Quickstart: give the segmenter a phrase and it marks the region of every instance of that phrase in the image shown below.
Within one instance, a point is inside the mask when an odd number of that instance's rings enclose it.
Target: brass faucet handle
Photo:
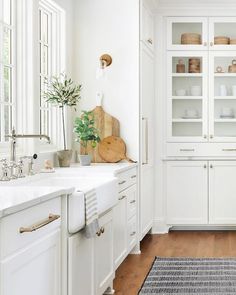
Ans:
[[[8,177],[8,173],[9,165],[8,166],[7,161],[6,159],[2,159],[1,161],[0,159],[0,162],[4,163],[2,165],[2,178],[1,176],[0,181],[9,181],[10,179],[10,177]]]

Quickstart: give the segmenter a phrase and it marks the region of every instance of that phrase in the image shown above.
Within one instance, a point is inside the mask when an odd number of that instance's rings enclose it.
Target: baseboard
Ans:
[[[155,220],[154,218],[153,226],[151,230],[151,234],[165,234],[169,232],[170,226],[168,226],[165,222],[164,218],[156,218]]]
[[[206,231],[236,231],[236,226],[224,226],[226,225],[221,226],[217,225],[218,226],[212,225],[205,225],[193,226],[189,226],[183,225],[185,226],[174,226],[169,229],[172,231]]]

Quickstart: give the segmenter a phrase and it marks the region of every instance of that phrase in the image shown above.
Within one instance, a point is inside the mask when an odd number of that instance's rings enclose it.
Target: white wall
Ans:
[[[77,81],[83,85],[83,91],[81,105],[81,109],[89,110],[95,108],[95,94],[100,89],[104,94],[103,106],[106,111],[117,118],[120,122],[121,132],[121,137],[126,141],[129,156],[138,160],[138,153],[139,131],[138,125],[139,111],[139,0],[77,0],[75,6],[75,26],[76,30],[75,39],[75,50],[74,63],[75,69],[74,73]],[[98,66],[99,57],[105,53],[111,54],[113,61],[112,65],[108,69],[107,80],[96,80],[96,70]]]

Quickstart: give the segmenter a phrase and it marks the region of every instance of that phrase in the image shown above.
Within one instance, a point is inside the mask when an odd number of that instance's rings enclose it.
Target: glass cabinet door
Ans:
[[[209,45],[210,50],[236,50],[236,17],[210,17],[209,20],[209,41],[210,47]]]
[[[231,142],[236,142],[236,53],[234,56],[234,52],[227,51],[225,52],[211,52],[210,55],[210,90],[209,88],[210,104],[209,113],[210,141]]]
[[[167,117],[168,141],[175,142],[196,142],[207,141],[207,60],[207,53],[203,52],[189,52],[178,51],[174,52],[169,52],[167,58],[168,62],[167,67]]]
[[[167,50],[206,50],[208,49],[208,29],[207,25],[208,23],[207,18],[197,17],[167,17]]]

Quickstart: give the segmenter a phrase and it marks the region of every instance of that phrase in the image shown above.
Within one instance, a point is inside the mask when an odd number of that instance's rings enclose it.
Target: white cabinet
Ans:
[[[236,21],[236,17],[213,17],[207,18],[191,17],[167,17],[167,83],[166,87],[167,91],[165,96],[167,113],[167,142],[184,143],[211,142],[236,142],[236,78],[235,70],[236,64],[234,52],[236,45],[235,35]],[[201,43],[195,44],[195,40],[189,42],[193,44],[185,44],[181,40],[185,32],[201,35]],[[228,44],[219,44],[216,38],[220,36],[228,36]],[[179,68],[182,63],[183,69]]]
[[[42,239],[23,249],[11,256],[4,259],[1,263],[1,284],[0,282],[1,290],[1,295],[17,295],[21,294],[28,295],[56,295],[60,294],[60,286],[61,282],[60,277],[60,269],[61,271],[60,258],[61,253],[60,248],[60,230],[58,230]]]
[[[60,295],[61,293],[61,202],[61,198],[56,198],[51,200],[13,214],[5,217],[0,220],[0,295],[17,295],[21,294],[28,295]]]
[[[153,55],[141,44],[141,91],[141,116],[142,124],[140,141],[141,156],[140,160],[141,164],[140,175],[140,222],[140,240],[144,237],[152,227],[153,223],[154,205],[154,157],[155,135],[154,129],[155,123],[155,118],[154,114],[155,106],[155,93],[154,68],[155,64]]]
[[[141,40],[145,46],[146,46],[153,51],[154,49],[154,17],[151,11],[147,6],[145,3],[143,3],[141,11],[141,18],[142,22],[141,25],[142,29],[141,34]],[[143,2],[145,2],[144,0]]]
[[[167,200],[167,224],[176,225],[193,224],[191,225],[202,224],[206,224],[208,216],[208,202],[207,161],[174,161],[167,163],[167,170],[166,174],[167,178],[166,188]]]
[[[208,17],[167,17],[167,50],[180,50],[184,49],[189,50],[208,50]],[[183,34],[188,33],[198,34],[199,38],[197,43],[195,40],[195,44],[183,44],[185,43],[180,41]]]
[[[114,207],[113,211],[113,215],[114,223],[113,221],[114,233],[114,261],[115,269],[119,268],[118,267],[123,261],[127,255],[127,195],[121,192],[119,195],[119,200],[118,204]]]
[[[69,295],[102,295],[108,287],[110,287],[114,278],[113,255],[113,235],[112,212],[110,211],[99,219],[100,231],[95,238],[87,239],[82,231],[68,238],[68,285]]]
[[[95,264],[94,259],[94,239],[87,239],[83,233],[80,232],[68,238],[68,295],[95,295],[95,288],[94,267]]]
[[[235,179],[236,171],[236,161],[211,161],[209,164],[209,211],[209,223],[219,225],[236,225],[236,183]]]
[[[99,224],[101,228],[101,232],[100,236],[95,237],[94,245],[95,273],[95,284],[96,288],[95,295],[99,295],[103,294],[110,285],[114,278],[113,259],[113,234],[112,215],[111,211],[99,219]]]

